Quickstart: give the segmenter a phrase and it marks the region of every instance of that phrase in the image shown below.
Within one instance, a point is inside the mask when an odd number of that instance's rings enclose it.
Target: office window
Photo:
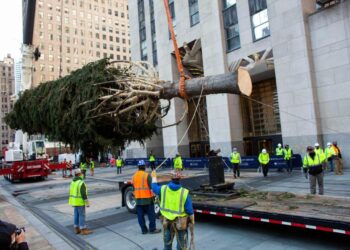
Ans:
[[[140,44],[140,48],[141,60],[146,61],[147,59],[147,53],[146,34],[145,17],[144,0],[138,0],[138,8],[139,26],[139,30]]]
[[[227,51],[231,51],[240,48],[240,42],[239,31],[237,14],[236,5],[236,0],[224,0],[223,7],[224,7],[223,14],[224,27],[225,29],[226,41]]]
[[[270,35],[269,23],[268,18],[267,7],[266,0],[249,0],[249,6],[251,19],[253,38],[254,41],[256,41],[266,37]]]
[[[150,16],[151,30],[152,48],[152,54],[153,64],[154,66],[158,64],[157,53],[156,35],[155,23],[154,10],[154,5],[153,0],[149,0],[150,12]]]
[[[116,37],[116,42],[119,43],[120,41],[119,37]]]
[[[109,49],[113,51],[114,49],[112,44],[110,44]]]
[[[173,27],[175,35],[176,35],[176,18],[175,11],[174,0],[168,0],[170,13],[172,19]],[[169,39],[171,39],[171,35],[169,30]]]
[[[199,17],[198,0],[189,0],[189,6],[190,22],[191,26],[193,26],[199,23],[200,22]]]
[[[106,43],[103,43],[103,49],[107,49],[107,47]]]

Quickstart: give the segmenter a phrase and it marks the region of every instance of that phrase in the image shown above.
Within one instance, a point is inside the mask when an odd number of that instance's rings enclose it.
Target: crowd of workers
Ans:
[[[156,228],[156,218],[154,206],[155,196],[159,196],[160,204],[161,221],[163,229],[164,250],[172,249],[173,238],[176,238],[177,244],[177,249],[186,249],[188,244],[188,227],[193,235],[194,217],[194,213],[191,198],[189,194],[189,190],[181,186],[180,181],[183,164],[181,156],[178,153],[173,160],[174,169],[171,180],[167,185],[157,185],[157,176],[155,166],[156,158],[152,152],[149,154],[149,166],[152,170],[151,175],[146,170],[146,164],[144,160],[138,161],[138,169],[132,178],[138,223],[142,234],[149,234],[161,233],[160,229]],[[302,161],[305,177],[309,179],[311,194],[316,194],[316,183],[318,183],[320,196],[324,193],[323,186],[323,173],[327,168],[331,173],[335,168],[335,173],[339,175],[343,174],[341,151],[336,142],[331,143],[327,143],[327,147],[323,150],[317,142],[314,147],[308,146],[307,151]],[[94,165],[92,159],[88,159],[82,162],[79,169],[74,170],[74,177],[71,183],[70,188],[69,204],[74,207],[74,230],[76,234],[86,235],[93,232],[86,227],[85,218],[85,207],[89,207],[88,192],[84,179],[86,174],[87,166],[90,165],[91,175],[93,175]],[[287,173],[291,175],[293,168],[293,150],[287,145],[283,146],[279,143],[275,151],[275,155],[284,159]],[[263,172],[263,177],[267,177],[269,169],[270,155],[265,148],[262,150],[258,157],[260,165],[259,171]],[[229,157],[232,164],[234,178],[240,178],[240,173],[241,156],[236,147]],[[110,161],[111,166],[116,166],[120,174],[124,163],[121,157],[115,159],[112,157]],[[148,228],[146,224],[145,214],[148,218]]]

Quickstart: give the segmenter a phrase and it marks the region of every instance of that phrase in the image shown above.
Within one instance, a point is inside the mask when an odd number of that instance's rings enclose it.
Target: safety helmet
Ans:
[[[282,146],[281,143],[278,143],[278,147],[281,147]]]
[[[307,146],[307,151],[314,151],[314,147],[310,146]]]
[[[314,145],[315,147],[319,147],[320,146],[319,143],[316,142]]]
[[[267,152],[266,149],[262,149],[262,153],[266,153]]]
[[[327,146],[331,146],[332,144],[333,143],[329,142],[328,141]]]
[[[137,165],[140,167],[141,166],[145,166],[146,165],[144,160],[139,160]]]

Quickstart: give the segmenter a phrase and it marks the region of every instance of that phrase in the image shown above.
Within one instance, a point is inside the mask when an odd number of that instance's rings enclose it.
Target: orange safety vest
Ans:
[[[149,198],[153,197],[153,194],[148,184],[148,173],[147,173],[144,171],[137,171],[134,175],[132,179],[134,188],[134,197],[137,199]]]

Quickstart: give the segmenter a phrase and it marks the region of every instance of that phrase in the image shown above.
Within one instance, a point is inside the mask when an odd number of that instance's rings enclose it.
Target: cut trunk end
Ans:
[[[189,79],[185,81],[185,87],[186,93],[188,97],[192,97],[199,96],[202,92],[202,95],[220,94],[233,94],[250,96],[252,91],[252,81],[248,71],[240,67],[236,72],[227,73],[218,75]],[[179,83],[165,82],[163,88],[160,93],[160,99],[171,99],[175,97],[180,97],[179,88]]]

